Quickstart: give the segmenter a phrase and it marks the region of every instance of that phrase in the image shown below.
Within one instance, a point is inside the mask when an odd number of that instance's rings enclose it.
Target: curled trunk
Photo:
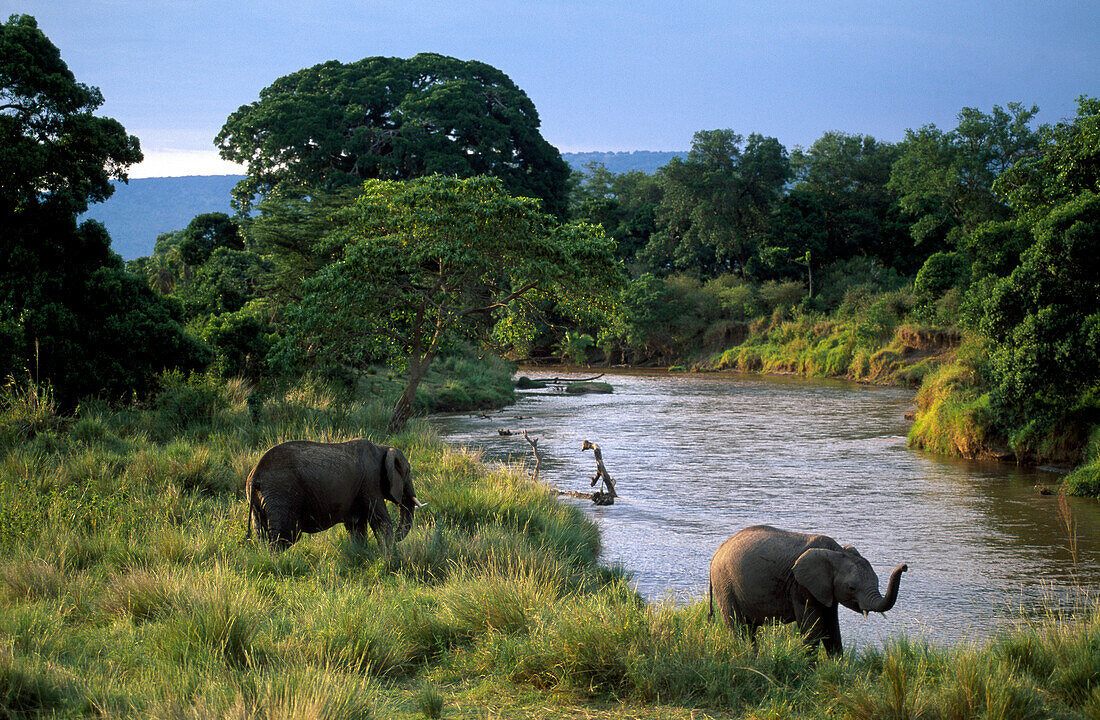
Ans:
[[[901,564],[891,574],[888,584],[887,591],[885,596],[880,596],[863,608],[863,610],[871,612],[879,612],[884,613],[890,610],[895,604],[900,586],[901,575],[908,569],[906,564]]]

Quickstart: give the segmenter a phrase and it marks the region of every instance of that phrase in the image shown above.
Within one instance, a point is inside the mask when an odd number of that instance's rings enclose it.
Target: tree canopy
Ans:
[[[120,258],[110,250],[110,238],[101,224],[90,220],[78,226],[76,218],[92,202],[104,200],[112,193],[111,178],[126,179],[126,168],[142,159],[138,141],[116,121],[91,114],[104,102],[99,90],[77,82],[53,45],[29,15],[13,16],[0,27],[0,228],[0,366],[5,374],[26,370],[53,384],[60,400],[70,403],[89,393],[131,394],[149,389],[155,374],[166,367],[196,367],[206,362],[205,349],[182,332],[178,306],[161,300],[143,283],[126,271]]]
[[[380,355],[405,366],[410,380],[391,418],[391,429],[400,429],[408,419],[419,380],[443,345],[458,336],[477,336],[498,321],[511,322],[523,317],[539,298],[556,297],[564,311],[576,315],[606,311],[618,287],[620,269],[614,258],[614,245],[598,228],[583,224],[560,225],[531,199],[510,197],[499,179],[481,176],[467,179],[430,176],[408,182],[368,180],[356,201],[336,216],[334,228],[320,241],[320,254],[332,259],[304,282],[299,301],[289,308],[290,326],[286,335],[291,351],[314,359],[354,367]]]
[[[1008,103],[1007,108],[995,106],[989,115],[975,108],[963,107],[958,116],[959,124],[954,130],[945,132],[932,125],[907,131],[901,154],[893,166],[888,187],[897,194],[902,209],[914,221],[910,231],[916,243],[929,242],[933,250],[957,246],[963,233],[969,233],[983,222],[1008,219],[1011,210],[993,193],[993,182],[1016,162],[1036,152],[1039,145],[1039,134],[1029,126],[1039,109],[1034,106],[1028,108],[1019,103]]]
[[[675,158],[660,171],[664,193],[657,211],[660,228],[642,254],[655,269],[697,269],[707,276],[728,272],[744,273],[767,226],[768,219],[790,175],[789,159],[785,148],[774,138],[751,133],[747,139],[729,130],[697,131],[686,160]]]
[[[508,193],[542,199],[545,210],[560,217],[566,211],[569,170],[558,151],[541,137],[537,112],[529,97],[501,71],[485,63],[423,53],[409,59],[372,57],[348,64],[331,61],[281,77],[261,92],[259,101],[241,107],[229,117],[215,140],[224,159],[247,164],[247,176],[234,191],[238,204],[247,209],[257,194],[302,193],[302,188],[331,190],[368,179],[403,180],[436,173],[460,177],[488,174],[500,178]]]

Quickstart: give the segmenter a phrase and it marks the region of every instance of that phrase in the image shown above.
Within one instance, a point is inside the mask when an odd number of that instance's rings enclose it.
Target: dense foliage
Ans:
[[[205,348],[182,331],[179,305],[160,299],[146,284],[127,272],[120,258],[110,250],[110,240],[103,226],[91,220],[77,225],[77,215],[112,193],[111,178],[125,179],[126,168],[142,159],[137,139],[128,135],[117,121],[92,115],[104,100],[99,90],[77,82],[57,50],[29,16],[13,16],[0,27],[0,228],[0,359],[0,371],[5,375],[27,372],[54,386],[60,400],[70,405],[86,395],[104,391],[119,397],[150,391],[154,375],[166,367],[201,368],[209,359]]]
[[[399,430],[409,418],[418,382],[439,351],[458,337],[476,338],[503,317],[512,322],[525,319],[532,311],[529,295],[552,300],[562,309],[579,308],[589,317],[600,315],[600,306],[616,288],[618,276],[611,243],[593,226],[578,224],[560,225],[538,209],[536,201],[508,196],[498,178],[480,177],[465,180],[433,176],[407,182],[368,181],[357,199],[334,218],[332,228],[317,240],[317,254],[331,260],[300,284],[297,301],[286,310],[289,320],[283,347],[285,355],[353,368],[362,367],[365,359],[382,357],[407,368],[409,383],[394,411],[390,430]]]
[[[368,179],[397,180],[436,174],[463,177],[490,175],[500,178],[509,193],[542,199],[545,210],[555,215],[564,214],[569,171],[559,152],[541,137],[537,111],[528,97],[501,71],[484,63],[424,53],[409,59],[372,57],[348,64],[332,61],[281,77],[261,92],[259,101],[241,107],[229,117],[215,140],[224,158],[248,165],[248,174],[233,193],[242,207],[249,207],[257,194],[307,194],[313,189],[331,190]]]

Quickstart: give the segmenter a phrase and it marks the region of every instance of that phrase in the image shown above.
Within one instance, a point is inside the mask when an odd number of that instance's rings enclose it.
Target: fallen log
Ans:
[[[604,376],[607,373],[601,373],[590,378],[583,378],[579,379],[575,378],[561,378],[557,377],[553,378],[541,378],[537,379],[537,382],[554,384],[559,384],[581,382],[588,382],[596,380]]]

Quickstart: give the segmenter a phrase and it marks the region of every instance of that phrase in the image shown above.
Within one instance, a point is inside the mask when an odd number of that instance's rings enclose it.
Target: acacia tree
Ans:
[[[319,243],[318,256],[332,259],[302,285],[300,299],[288,308],[289,325],[282,350],[300,358],[318,359],[355,368],[366,358],[385,356],[406,369],[408,381],[388,422],[391,433],[402,429],[411,415],[417,387],[441,347],[455,336],[475,337],[503,318],[513,320],[550,297],[559,299],[558,310],[574,316],[606,314],[620,283],[621,268],[614,258],[614,244],[598,228],[584,224],[557,225],[555,219],[539,210],[537,200],[509,196],[500,180],[482,176],[466,179],[431,176],[408,182],[369,180],[358,198],[336,216],[336,225]]]
[[[436,173],[464,177],[485,174],[499,177],[509,193],[542,199],[546,211],[560,217],[566,212],[569,169],[557,150],[541,137],[537,112],[529,97],[501,71],[485,63],[423,53],[409,59],[372,57],[348,64],[331,61],[281,77],[261,92],[259,101],[241,107],[229,117],[215,140],[224,159],[247,164],[247,176],[233,192],[239,206],[248,210],[256,194],[313,194],[314,190],[330,191],[368,179],[400,180]]]

